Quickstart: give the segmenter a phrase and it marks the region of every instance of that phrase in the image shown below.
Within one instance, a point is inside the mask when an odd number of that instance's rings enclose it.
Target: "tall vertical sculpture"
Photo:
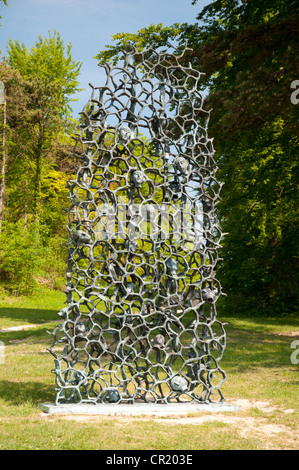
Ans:
[[[222,290],[216,275],[217,251],[222,235],[215,216],[214,208],[221,186],[217,180],[213,144],[207,132],[210,113],[203,109],[203,95],[198,91],[201,73],[189,66],[182,65],[184,53],[158,52],[150,48],[142,52],[134,51],[125,55],[124,65],[114,67],[106,63],[106,84],[100,87],[92,87],[91,97],[81,114],[82,125],[73,151],[78,163],[76,177],[68,183],[70,192],[67,286],[67,304],[59,314],[63,321],[52,332],[54,339],[50,352],[54,355],[57,390],[56,403],[131,403],[210,402],[225,400],[220,388],[227,375],[218,365],[224,351],[226,338],[223,324],[217,319],[215,304]]]

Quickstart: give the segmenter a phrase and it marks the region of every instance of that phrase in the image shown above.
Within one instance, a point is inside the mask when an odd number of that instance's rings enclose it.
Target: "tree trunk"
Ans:
[[[43,149],[44,135],[44,131],[43,124],[39,124],[38,142],[35,151],[35,161],[36,163],[34,180],[33,213],[33,217],[35,224],[36,222],[38,227],[39,223],[41,208],[41,187],[42,169]]]
[[[34,222],[39,222],[40,210],[41,190],[41,155],[39,154],[36,159],[36,166],[34,184],[34,195],[33,208],[33,212]]]
[[[5,188],[5,180],[6,158],[6,106],[5,89],[3,84],[3,102],[0,104],[3,104],[3,120],[2,143],[2,156],[1,163],[0,186],[0,233],[1,233],[3,217],[4,206]]]

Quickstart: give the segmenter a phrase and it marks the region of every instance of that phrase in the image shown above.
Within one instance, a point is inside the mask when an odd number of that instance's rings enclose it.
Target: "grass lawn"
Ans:
[[[227,402],[239,404],[239,412],[199,413],[179,418],[71,416],[46,415],[38,407],[39,403],[55,401],[53,359],[46,350],[53,340],[47,331],[53,329],[58,318],[57,314],[66,299],[63,293],[45,290],[30,298],[21,298],[0,303],[0,340],[5,344],[5,361],[0,366],[0,450],[73,450],[104,450],[211,450],[299,449],[298,425],[299,409],[298,377],[299,365],[291,363],[292,342],[299,339],[299,320],[293,317],[248,319],[240,317],[218,318],[227,324],[227,346],[221,365],[228,377],[222,388]],[[14,328],[21,326],[28,328],[20,330]]]

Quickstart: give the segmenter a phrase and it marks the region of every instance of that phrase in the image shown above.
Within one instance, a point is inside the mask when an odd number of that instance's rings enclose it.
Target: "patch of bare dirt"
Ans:
[[[38,325],[31,324],[33,325],[25,325],[10,327],[8,327],[0,329],[0,332],[8,332],[21,331],[29,329],[31,329],[37,326]]]
[[[41,326],[41,322],[40,324],[36,324],[24,325],[8,327],[1,328],[0,331],[1,333],[8,332],[21,331],[35,328],[36,327]],[[60,320],[54,320],[56,321],[51,321],[51,323],[59,323],[62,321]],[[42,320],[42,322],[47,322],[44,320]]]
[[[218,414],[200,416],[200,417],[172,419],[160,419],[155,421],[168,426],[171,425],[200,425],[207,422],[219,422],[236,427],[241,437],[247,437],[259,434],[265,434],[269,436],[281,433],[288,432],[287,426],[266,423],[264,418],[243,417],[219,414]]]
[[[299,337],[299,331],[292,331],[288,332],[276,332],[272,334],[275,336],[280,336],[295,337]]]
[[[225,413],[217,412],[210,413],[206,412],[199,413],[195,416],[161,417],[150,416],[146,417],[116,416],[82,415],[59,415],[59,417],[67,420],[71,420],[79,422],[96,422],[102,419],[118,419],[116,425],[122,426],[134,420],[143,421],[150,420],[159,424],[169,426],[197,425],[199,426],[207,422],[220,422],[229,425],[236,429],[240,436],[245,438],[254,437],[272,437],[287,433],[291,437],[293,432],[288,427],[281,424],[276,424],[268,423],[266,417],[253,417],[245,414],[252,408],[257,409],[264,413],[271,413],[278,409],[269,402],[263,401],[256,401],[245,399],[235,399],[232,404],[238,405],[241,409],[237,412],[229,412]],[[295,410],[284,410],[285,413],[290,413]]]

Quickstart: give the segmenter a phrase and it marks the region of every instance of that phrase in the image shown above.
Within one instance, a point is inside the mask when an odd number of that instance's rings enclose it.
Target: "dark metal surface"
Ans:
[[[74,150],[78,163],[77,175],[69,184],[70,193],[67,286],[67,305],[58,313],[63,320],[52,333],[54,340],[50,350],[54,357],[57,389],[56,402],[165,403],[182,401],[207,402],[224,399],[220,388],[226,376],[219,364],[225,348],[226,337],[223,324],[216,317],[216,302],[222,290],[216,276],[217,252],[222,234],[217,222],[214,209],[221,187],[216,178],[213,143],[208,134],[209,113],[203,109],[203,97],[198,90],[201,73],[191,67],[182,66],[182,55],[149,49],[141,53],[134,51],[125,55],[124,65],[115,67],[106,64],[106,85],[99,87],[92,86],[91,98],[81,114],[82,124]]]

